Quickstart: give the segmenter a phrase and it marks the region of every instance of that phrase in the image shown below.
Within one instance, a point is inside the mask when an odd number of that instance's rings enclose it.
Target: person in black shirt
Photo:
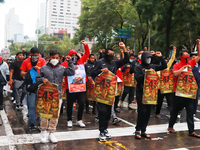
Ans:
[[[8,84],[11,86],[14,82],[15,91],[16,105],[16,109],[18,109],[18,110],[23,108],[23,106],[22,101],[25,96],[25,92],[26,93],[24,88],[20,89],[18,88],[24,83],[23,78],[20,74],[21,71],[20,68],[24,59],[24,57],[23,52],[18,52],[16,55],[17,60],[15,60],[15,61],[11,63],[10,68],[10,79]]]
[[[91,78],[91,73],[95,66],[94,64],[95,62],[95,58],[94,54],[90,54],[88,62],[85,64],[85,69],[87,77],[87,78]],[[89,109],[89,102],[86,98],[85,105],[86,103],[86,113],[89,114],[90,114]],[[95,102],[93,102],[93,114],[95,114]],[[95,81],[94,77],[93,80]]]
[[[125,44],[122,42],[120,42],[119,45],[124,51],[124,59],[114,61],[114,51],[110,48],[106,49],[104,56],[105,57],[95,62],[95,67],[91,74],[93,78],[100,74],[102,72],[107,72],[111,71],[112,73],[116,74],[118,68],[119,68],[126,64],[129,60],[129,56],[126,49]],[[97,103],[97,107],[99,115],[99,128],[100,132],[99,139],[101,141],[106,141],[106,138],[111,138],[107,130],[109,120],[110,120],[112,106],[101,103]]]

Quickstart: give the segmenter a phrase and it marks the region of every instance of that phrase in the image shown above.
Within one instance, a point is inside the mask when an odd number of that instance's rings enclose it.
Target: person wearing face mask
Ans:
[[[1,55],[0,57],[0,110],[3,110],[3,88],[7,83],[8,80],[9,82],[9,68],[6,62],[3,61],[3,57]]]
[[[187,98],[176,96],[174,96],[174,104],[172,110],[172,111],[169,122],[168,131],[171,133],[176,133],[176,132],[173,128],[174,125],[176,121],[178,113],[181,109],[185,107],[186,109],[187,117],[187,121],[189,133],[189,136],[200,138],[200,135],[196,134],[194,130],[193,110],[193,103],[194,99]],[[190,66],[192,69],[200,59],[200,40],[198,39],[196,40],[198,53],[197,55],[198,56],[191,60],[190,59],[189,54],[187,50],[183,50],[181,53],[181,59],[179,63],[177,63],[173,66],[174,82],[174,92],[176,92],[178,77],[184,69],[185,70]]]
[[[105,57],[101,59],[97,61],[96,61],[94,70],[93,70],[91,74],[93,78],[94,78],[100,74],[102,72],[107,72],[111,71],[112,73],[116,74],[118,68],[119,68],[126,64],[129,60],[129,56],[126,49],[125,44],[122,42],[120,42],[119,45],[124,51],[124,59],[118,60],[114,60],[114,51],[110,48],[106,49],[104,56]],[[111,137],[107,130],[109,121],[111,116],[111,110],[112,106],[101,103],[97,103],[97,107],[99,114],[99,132],[100,130],[99,139],[101,141],[106,141],[106,138],[111,138]]]
[[[129,86],[124,86],[124,90],[122,95],[121,102],[122,102],[122,104],[125,99],[127,95],[128,94],[129,94],[128,99],[128,108],[131,109],[130,105],[134,99],[134,95],[135,87]],[[129,62],[123,67],[122,72],[126,71],[125,70],[130,69],[130,66],[131,68],[131,64],[134,60],[134,54],[131,54],[129,60]],[[129,74],[130,72],[130,70],[129,70]]]
[[[66,76],[65,81],[67,96],[67,115],[68,119],[67,124],[68,127],[72,127],[73,126],[72,119],[72,111],[74,101],[77,100],[79,107],[78,106],[77,122],[80,127],[85,127],[85,125],[82,120],[83,110],[84,112],[85,96],[86,92],[84,91],[82,91],[70,93],[68,85],[68,80]],[[82,40],[81,42],[84,46],[85,52],[83,56],[81,57],[80,58],[76,51],[72,49],[72,50],[69,51],[68,56],[70,56],[72,59],[72,61],[75,66],[76,71],[79,72],[78,67],[78,65],[83,65],[87,60],[90,54],[89,46],[88,45],[85,41],[86,40]],[[61,65],[65,67],[68,67],[68,61],[66,61],[61,64]],[[75,85],[78,86],[80,85]]]
[[[151,59],[152,55],[147,51],[146,51],[142,53],[141,60],[141,64],[136,66],[134,70],[134,76],[137,82],[136,92],[137,108],[138,115],[137,119],[137,123],[136,127],[135,136],[136,139],[141,139],[141,137],[150,138],[150,135],[148,135],[144,132],[146,132],[146,128],[148,123],[151,111],[151,105],[146,105],[142,103],[142,97],[144,93],[143,94],[143,90],[145,71],[147,69],[152,69],[156,71],[162,70],[168,67],[165,61],[162,57],[162,56],[161,52],[157,51],[156,54],[156,56],[160,59],[161,65],[159,65],[151,64]]]
[[[22,73],[20,73],[22,77],[27,77],[27,73],[31,75],[31,80],[29,77],[29,82],[31,82],[31,86],[28,88],[32,87],[32,84],[36,83],[35,80],[36,77],[38,73],[40,68],[46,64],[46,62],[43,58],[39,57],[40,53],[39,49],[36,47],[32,47],[30,51],[30,57],[24,60],[20,68],[21,72]],[[36,99],[36,92],[28,92],[27,90],[27,103],[28,107],[29,121],[29,130],[32,131],[36,130],[35,125],[35,117]],[[26,91],[28,87],[28,85],[25,85],[27,86]],[[39,125],[40,123],[40,118],[39,120]]]
[[[63,76],[71,76],[75,74],[75,68],[70,56],[67,56],[66,58],[68,63],[68,67],[61,66],[59,62],[60,62],[60,54],[58,51],[54,50],[50,52],[50,61],[45,66],[41,67],[41,68],[36,78],[36,82],[39,84],[43,83],[45,84],[51,82],[49,83],[54,83],[58,85],[59,95],[60,96],[59,103],[59,109],[60,111],[60,109],[62,102],[62,84]],[[41,117],[41,141],[42,143],[46,143],[46,130],[49,123],[49,129],[50,135],[49,133],[49,138],[52,143],[57,143],[57,140],[55,136],[54,135],[58,121],[58,119],[54,119],[50,118],[51,119]]]

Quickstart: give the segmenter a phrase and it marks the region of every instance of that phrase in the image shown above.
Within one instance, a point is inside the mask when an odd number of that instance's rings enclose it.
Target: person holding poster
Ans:
[[[189,98],[178,96],[175,95],[174,99],[174,103],[172,111],[169,122],[168,131],[171,133],[176,133],[176,132],[173,127],[176,121],[178,113],[181,109],[185,107],[186,109],[187,117],[187,121],[189,133],[189,135],[195,137],[200,138],[200,135],[196,134],[194,130],[193,110],[193,101],[195,101],[191,98]],[[180,62],[175,64],[173,68],[174,80],[174,91],[175,93],[178,89],[177,90],[177,85],[178,78],[183,72],[184,71],[188,72],[189,67],[192,68],[193,68],[200,59],[200,40],[198,39],[196,40],[197,44],[197,47],[198,53],[197,57],[191,60],[190,59],[188,51],[186,50],[181,51],[181,55]],[[186,77],[186,80],[181,82],[186,82],[186,84],[189,82],[193,82],[188,79]],[[188,91],[189,87],[186,85],[188,87],[186,87],[181,90],[185,90]],[[194,78],[194,76],[189,77],[192,78],[190,77]],[[181,84],[180,81],[178,84]]]
[[[141,64],[136,66],[134,70],[134,75],[137,82],[136,93],[137,93],[136,96],[138,112],[137,122],[135,134],[135,138],[137,139],[141,139],[141,137],[150,138],[150,135],[148,135],[144,132],[146,132],[146,128],[150,117],[151,107],[152,105],[143,104],[142,101],[143,100],[142,97],[145,96],[148,98],[153,96],[154,98],[155,96],[155,90],[152,94],[150,91],[149,85],[148,87],[146,84],[146,88],[144,90],[145,93],[143,93],[144,80],[145,74],[145,70],[148,69],[152,70],[154,73],[154,70],[157,71],[167,68],[167,65],[165,61],[162,57],[162,53],[158,51],[155,53],[161,63],[161,65],[151,64],[151,59],[152,55],[147,51],[146,51],[142,53],[141,60]]]
[[[135,86],[134,79],[134,74],[130,74],[130,69],[132,61],[133,63],[134,58],[134,54],[131,54],[129,59],[129,63],[128,63],[124,66],[122,70],[123,74],[124,88],[124,89],[121,100],[122,102],[124,101],[126,96],[128,95],[126,94],[129,94],[128,99],[128,108],[131,109],[130,105],[134,99]],[[133,75],[133,79],[132,77]]]
[[[43,58],[39,57],[40,53],[39,49],[36,47],[32,47],[30,51],[30,55],[31,57],[26,58],[23,62],[20,68],[21,72],[20,71],[21,76],[27,78],[27,72],[30,76],[31,74],[31,77],[29,81],[34,84],[35,82],[35,76],[36,78],[38,71],[39,73],[40,68],[46,64],[45,60]],[[32,131],[36,130],[35,125],[35,117],[36,99],[36,93],[34,92],[27,92],[27,103],[28,107],[29,121],[29,130]],[[27,87],[31,88],[32,86],[32,83],[30,87],[28,86],[30,85],[26,84]],[[40,120],[38,117],[39,123],[40,125]]]
[[[86,93],[86,81],[87,81],[84,64],[87,60],[90,54],[89,46],[88,45],[85,41],[86,40],[82,40],[81,42],[84,46],[85,52],[83,56],[81,57],[79,56],[75,50],[71,49],[68,54],[72,59],[73,62],[75,66],[75,75],[73,76],[69,76],[65,78],[65,82],[67,94],[67,115],[68,119],[67,124],[68,127],[72,127],[73,125],[72,120],[73,102],[77,100],[79,107],[78,106],[77,122],[80,127],[85,127],[85,125],[82,120],[82,116],[83,114],[85,101]],[[65,67],[68,67],[68,61],[66,61],[61,64],[61,65]]]
[[[200,62],[198,62],[192,69],[192,71],[194,75],[198,88],[198,90],[195,83],[196,82],[192,82],[192,84],[191,91],[195,91],[193,92],[197,91],[197,95],[195,100],[193,102],[193,115],[194,121],[199,121],[200,119],[195,116],[196,114],[196,112],[198,104],[198,100],[199,96],[198,97],[199,93],[200,81],[199,66]],[[190,54],[190,60],[191,60],[197,57],[197,53],[194,52]]]
[[[53,110],[59,108],[60,111],[60,108],[62,103],[62,88],[63,76],[70,76],[74,75],[75,71],[75,69],[72,61],[70,56],[67,56],[66,58],[68,63],[68,67],[66,68],[62,66],[59,64],[60,58],[60,54],[58,51],[54,50],[50,52],[50,61],[45,66],[41,67],[41,68],[36,78],[36,82],[40,84],[41,83],[47,84],[48,83],[54,83],[58,85],[59,97],[59,104],[58,106],[58,102],[52,98],[52,102],[46,99],[44,101],[44,113],[53,115]],[[49,133],[49,138],[52,143],[57,143],[57,140],[53,133],[56,131],[56,127],[58,122],[59,112],[60,112],[59,110],[58,113],[57,119],[51,118],[41,117],[41,141],[42,143],[46,143],[46,135],[47,131],[46,131],[49,124],[49,129],[50,135]],[[36,103],[40,104],[41,99],[38,99],[39,102]]]
[[[91,78],[91,73],[95,66],[94,64],[95,62],[95,56],[94,54],[90,54],[89,59],[85,65],[85,69],[87,77],[89,80],[90,81],[92,82],[92,79],[94,83],[94,79]],[[89,114],[90,114],[89,109],[89,102],[87,98],[87,94],[86,97],[86,102],[85,100],[86,109],[86,113]],[[87,88],[87,89],[86,95],[87,93],[89,94],[93,94],[93,91],[89,91],[93,89],[92,88],[88,88],[90,89]],[[95,114],[96,101],[95,103],[93,100],[93,114]],[[88,96],[91,97],[93,96]],[[90,87],[92,87],[91,85]]]
[[[158,74],[160,77],[160,89],[158,91],[158,98],[156,108],[156,118],[161,118],[160,112],[162,107],[164,96],[165,98],[166,96],[167,102],[168,107],[167,107],[170,112],[171,113],[173,106],[173,99],[174,95],[173,88],[174,84],[173,73],[172,69],[170,69],[175,59],[176,52],[176,48],[174,45],[173,50],[173,52],[172,56],[167,64],[167,69],[163,70],[164,71],[159,71]]]
[[[119,47],[123,48],[124,52],[124,59],[114,61],[114,51],[110,48],[106,49],[105,53],[104,54],[104,58],[101,59],[97,61],[96,60],[95,67],[92,73],[92,77],[96,77],[101,73],[103,72],[108,73],[109,71],[116,75],[117,69],[121,67],[126,64],[129,60],[129,56],[126,49],[125,45],[123,42],[119,42]],[[99,131],[100,129],[99,140],[102,141],[106,141],[106,138],[111,138],[111,136],[108,132],[107,130],[109,121],[111,116],[111,110],[112,106],[101,103],[98,102],[97,105],[99,116]],[[103,87],[99,93],[101,94],[98,96],[103,96],[105,97],[110,94],[109,93],[108,91],[104,91]],[[112,93],[112,89],[110,89],[111,94]]]

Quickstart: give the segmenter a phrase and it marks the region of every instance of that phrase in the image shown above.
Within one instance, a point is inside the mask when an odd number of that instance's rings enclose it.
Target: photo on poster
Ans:
[[[109,105],[114,105],[115,98],[117,85],[117,76],[113,74],[113,73],[109,71],[108,73],[102,72],[104,73],[102,73],[98,76],[95,78],[95,85],[94,98],[96,98],[96,101],[100,103],[103,103]]]
[[[192,71],[191,67],[189,67],[187,72],[181,72],[180,76],[178,77],[177,86],[175,94],[177,96],[183,97],[187,98],[196,99],[198,86],[197,85],[195,78]]]
[[[129,74],[130,68],[126,68],[124,72],[122,72],[123,82],[124,80],[124,86],[133,87],[135,87],[135,84],[134,73],[130,74],[130,72]]]
[[[87,88],[86,93],[86,99],[92,101],[96,101],[96,98],[95,100],[94,95],[95,83],[92,78],[88,78],[87,82],[86,83],[86,88],[87,86],[86,90]]]
[[[67,76],[68,82],[69,93],[82,92],[86,91],[86,76],[85,69],[84,65],[77,65],[77,69],[75,71],[75,75],[73,76]]]
[[[143,91],[143,96],[142,103],[145,104],[151,105],[155,105],[157,104],[158,92],[158,84],[159,78],[157,74],[154,70],[150,69],[149,70],[145,70],[144,84]]]
[[[166,69],[160,72],[161,75],[160,78],[160,88],[161,94],[169,93],[173,93],[174,91],[174,81],[173,70],[171,69]]]
[[[45,84],[43,83],[38,86],[37,94],[36,107],[36,116],[42,117],[45,118],[51,118],[56,119],[58,118],[59,110],[59,96],[58,85],[53,83],[49,83]]]

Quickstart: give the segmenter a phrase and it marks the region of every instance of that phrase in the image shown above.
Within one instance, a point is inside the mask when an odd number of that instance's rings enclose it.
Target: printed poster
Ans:
[[[95,83],[92,78],[88,78],[87,82],[86,83],[87,90],[86,91],[86,99],[92,101],[96,101],[96,99],[94,99],[94,93],[95,87]]]
[[[66,86],[65,83],[65,77],[63,77],[62,88],[62,98],[63,100],[67,100]]]
[[[122,94],[123,90],[123,82],[118,76],[117,78],[117,95],[115,96],[120,96]]]
[[[198,86],[197,85],[195,78],[192,71],[191,66],[190,68],[189,66],[188,71],[183,71],[178,78],[177,86],[175,95],[178,96],[187,98],[196,99],[197,91]]]
[[[135,87],[134,73],[130,74],[130,72],[129,74],[130,68],[126,68],[124,72],[122,72],[123,82],[124,80],[124,86],[133,87]]]
[[[45,84],[41,84],[38,86],[37,95],[37,101],[36,112],[36,116],[39,116],[45,118],[51,118],[56,119],[58,118],[59,110],[59,96],[58,85],[53,83],[49,83]]]
[[[69,93],[82,92],[86,91],[86,76],[85,69],[84,65],[77,65],[77,67],[75,71],[75,75],[73,76],[67,76],[68,80]]]
[[[158,84],[159,78],[157,74],[154,70],[150,69],[152,70],[145,70],[144,84],[143,91],[143,98],[142,103],[144,104],[155,105],[157,104],[158,92]]]
[[[174,81],[173,70],[171,69],[166,69],[160,72],[161,75],[160,78],[160,88],[161,94],[169,93],[173,93],[174,91]]]
[[[104,73],[102,73],[98,76],[97,76],[95,80],[95,84],[94,99],[95,97],[97,102],[109,105],[114,105],[116,91],[117,85],[117,76],[113,74],[113,73],[109,71],[108,73],[102,72]]]

